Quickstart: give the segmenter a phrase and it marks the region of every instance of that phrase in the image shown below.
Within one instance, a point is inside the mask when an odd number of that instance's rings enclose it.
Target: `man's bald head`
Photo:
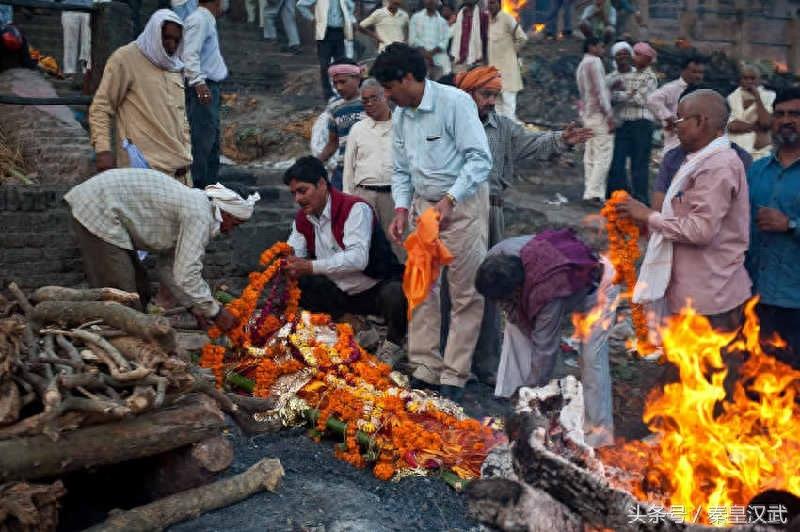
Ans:
[[[699,89],[687,95],[680,100],[680,104],[683,104],[685,111],[684,116],[691,114],[707,117],[708,122],[708,126],[716,132],[725,129],[728,121],[729,111],[727,103],[724,97],[716,91],[711,89]]]

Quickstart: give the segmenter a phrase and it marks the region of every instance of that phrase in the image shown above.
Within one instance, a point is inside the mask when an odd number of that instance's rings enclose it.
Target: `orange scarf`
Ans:
[[[426,299],[432,286],[439,278],[442,266],[450,264],[454,257],[439,238],[439,213],[433,208],[429,208],[419,217],[416,229],[406,239],[404,246],[408,253],[403,280],[403,290],[408,302],[408,319],[410,320],[414,309]]]

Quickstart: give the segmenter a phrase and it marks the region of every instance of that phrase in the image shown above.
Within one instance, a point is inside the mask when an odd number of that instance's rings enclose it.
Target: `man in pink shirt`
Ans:
[[[728,118],[728,111],[723,97],[715,91],[703,88],[683,98],[678,105],[675,129],[683,149],[688,153],[687,158],[672,181],[660,213],[633,199],[619,205],[618,212],[646,225],[652,234],[634,294],[634,302],[654,303],[664,296],[668,311],[676,315],[689,301],[699,313],[708,317],[716,329],[733,330],[740,324],[742,305],[751,295],[751,282],[743,263],[749,243],[749,196],[743,164],[722,133]]]
[[[680,77],[667,83],[649,95],[647,101],[649,108],[664,128],[663,150],[662,154],[678,146],[679,142],[675,132],[674,121],[680,96],[688,86],[702,83],[704,78],[704,72],[705,58],[698,56],[690,56],[684,60]]]

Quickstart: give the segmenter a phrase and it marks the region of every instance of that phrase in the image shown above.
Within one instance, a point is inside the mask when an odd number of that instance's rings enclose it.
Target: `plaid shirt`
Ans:
[[[606,81],[611,91],[611,97],[614,109],[615,119],[620,122],[626,121],[643,120],[655,121],[655,117],[648,106],[647,97],[658,88],[658,81],[654,72],[649,67],[640,72],[634,71],[626,73],[613,72],[606,76]],[[623,89],[616,89],[612,87],[617,81],[622,81]]]
[[[526,159],[534,159],[545,160],[556,154],[564,152],[567,148],[566,144],[561,140],[561,132],[539,132],[529,131],[509,118],[498,115],[492,112],[484,125],[486,134],[493,160],[492,168],[489,176],[490,194],[500,196],[504,189],[508,188],[514,179],[516,162]]]
[[[204,191],[187,187],[171,177],[150,169],[125,168],[110,170],[94,177],[72,188],[63,198],[70,206],[73,217],[90,232],[108,243],[126,250],[143,250],[159,255],[158,270],[161,281],[167,285],[181,304],[188,306],[208,317],[216,315],[219,309],[202,274],[205,250],[211,238],[219,232],[219,223],[213,207]]]

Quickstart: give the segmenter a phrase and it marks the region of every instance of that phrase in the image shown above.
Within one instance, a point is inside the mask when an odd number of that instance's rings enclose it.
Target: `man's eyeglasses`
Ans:
[[[796,119],[800,118],[800,110],[774,110],[773,113],[773,118],[789,118]]]
[[[681,117],[674,120],[673,123],[675,125],[682,123],[692,118],[698,118],[698,119],[702,117],[702,115],[696,114],[692,115],[690,115],[685,117]]]
[[[373,96],[363,97],[362,95],[361,100],[362,104],[365,105],[377,103],[381,99],[377,96]]]

